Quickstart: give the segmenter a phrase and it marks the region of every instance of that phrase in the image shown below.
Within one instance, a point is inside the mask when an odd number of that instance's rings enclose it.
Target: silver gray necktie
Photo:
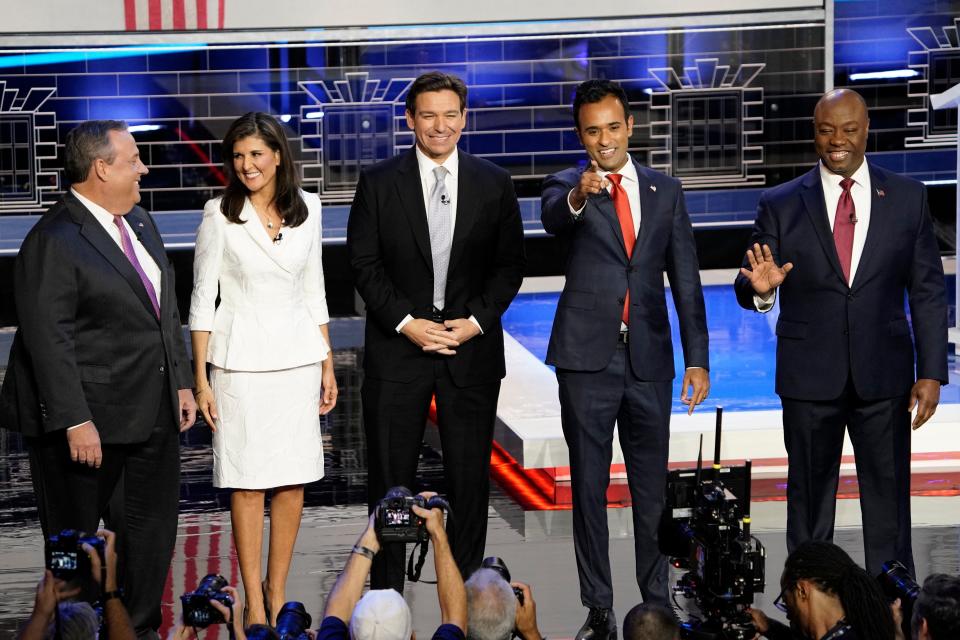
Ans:
[[[429,204],[427,213],[434,277],[433,302],[438,309],[444,309],[445,292],[452,239],[451,219],[452,215],[452,203],[444,181],[449,170],[442,166],[438,166],[433,169],[435,181],[430,193]]]

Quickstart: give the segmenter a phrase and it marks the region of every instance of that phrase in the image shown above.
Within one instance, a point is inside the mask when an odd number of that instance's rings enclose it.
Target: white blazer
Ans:
[[[230,223],[220,210],[222,197],[207,201],[197,236],[194,266],[194,286],[189,317],[190,331],[211,331],[206,358],[213,365],[226,369],[248,371],[281,370],[323,361],[330,350],[318,327],[329,322],[321,260],[321,202],[316,194],[300,192],[308,208],[308,218],[297,228],[282,227],[282,242],[273,244],[248,198],[239,217],[245,224]],[[220,305],[215,307],[219,284]]]

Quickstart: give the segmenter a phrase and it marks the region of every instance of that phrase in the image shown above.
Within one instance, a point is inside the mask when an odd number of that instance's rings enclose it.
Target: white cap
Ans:
[[[409,640],[412,633],[412,617],[410,609],[401,595],[393,589],[369,590],[355,606],[349,624],[350,635],[353,640]]]

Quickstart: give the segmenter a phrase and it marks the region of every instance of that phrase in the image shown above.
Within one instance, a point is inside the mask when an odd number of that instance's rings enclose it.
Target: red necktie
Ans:
[[[851,178],[845,178],[839,183],[843,191],[838,202],[834,223],[833,233],[837,252],[846,283],[850,283],[850,276],[855,224],[857,222],[854,202],[852,198],[850,190],[854,182]]]
[[[636,240],[636,233],[634,226],[632,213],[628,197],[621,185],[622,174],[611,173],[606,176],[610,181],[609,191],[614,204],[624,240],[624,244],[628,260],[631,258]],[[622,317],[623,324],[628,324],[629,301],[629,287],[626,293]]]

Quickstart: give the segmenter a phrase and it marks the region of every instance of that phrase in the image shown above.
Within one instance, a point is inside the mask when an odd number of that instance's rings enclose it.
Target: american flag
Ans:
[[[125,27],[127,31],[194,30],[224,29],[226,0],[124,0]]]

